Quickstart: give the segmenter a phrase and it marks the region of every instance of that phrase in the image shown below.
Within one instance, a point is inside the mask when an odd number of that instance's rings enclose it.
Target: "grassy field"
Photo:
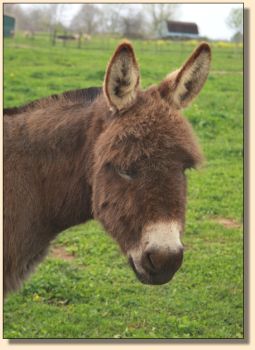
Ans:
[[[146,286],[138,282],[118,248],[95,221],[71,228],[60,235],[51,247],[51,253],[19,292],[10,296],[4,306],[4,338],[221,338],[243,338],[243,161],[243,64],[241,48],[213,44],[212,68],[207,84],[192,106],[185,111],[186,117],[191,121],[203,147],[207,162],[201,171],[190,171],[188,175],[189,183],[186,232],[184,239],[185,256],[183,265],[170,284],[160,286]],[[106,65],[115,46],[117,40],[109,40],[103,50],[99,50],[100,42],[93,42],[80,51],[75,45],[64,47],[60,44],[55,47],[51,46],[48,38],[44,37],[33,40],[18,38],[6,40],[4,44],[4,102],[6,107],[17,106],[37,98],[71,89],[101,85]],[[193,49],[194,43],[143,42],[136,41],[134,45],[140,62],[143,87],[159,82],[163,77],[182,63]]]

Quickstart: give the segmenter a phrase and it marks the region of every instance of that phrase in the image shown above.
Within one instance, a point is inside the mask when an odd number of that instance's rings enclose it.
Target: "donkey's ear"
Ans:
[[[132,104],[136,98],[139,87],[140,76],[139,69],[135,56],[134,51],[130,43],[124,42],[118,46],[112,58],[111,59],[106,72],[104,84],[104,92],[110,106],[115,109],[120,110]]]
[[[159,89],[161,96],[169,100],[170,103],[175,105],[178,109],[186,107],[198,94],[202,88],[208,76],[210,66],[211,56],[211,49],[207,43],[201,43],[195,50],[183,66],[178,70],[171,74],[160,84]]]

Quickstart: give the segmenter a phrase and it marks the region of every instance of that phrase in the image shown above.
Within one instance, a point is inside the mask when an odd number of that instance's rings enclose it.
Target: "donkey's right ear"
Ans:
[[[139,87],[140,77],[139,68],[135,56],[134,51],[130,43],[124,42],[118,46],[112,58],[111,59],[106,72],[104,83],[104,93],[111,108],[116,110],[120,110],[129,106],[135,101]]]

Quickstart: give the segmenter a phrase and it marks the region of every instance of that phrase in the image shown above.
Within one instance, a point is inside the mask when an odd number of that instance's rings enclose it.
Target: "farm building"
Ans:
[[[186,22],[170,21],[166,21],[164,22],[163,22],[159,29],[159,35],[161,38],[178,39],[182,40],[191,39],[198,39],[199,37],[199,32],[198,27],[196,23]]]
[[[10,37],[14,36],[15,30],[15,18],[13,17],[8,15],[4,15],[4,37]]]

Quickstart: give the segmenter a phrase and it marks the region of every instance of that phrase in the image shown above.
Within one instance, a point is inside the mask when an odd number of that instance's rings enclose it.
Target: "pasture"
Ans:
[[[242,48],[212,44],[212,68],[207,82],[199,97],[183,113],[191,122],[199,138],[207,161],[200,171],[188,171],[188,202],[184,242],[185,252],[183,265],[169,284],[158,286],[143,286],[136,278],[116,244],[105,233],[99,224],[94,221],[71,228],[60,235],[52,245],[50,254],[18,293],[10,295],[4,305],[4,338],[179,338],[186,339],[209,338],[230,339],[243,338],[243,144],[243,67]],[[18,106],[38,98],[72,89],[101,85],[107,63],[118,41],[114,39],[108,41],[100,51],[101,41],[93,41],[81,49],[76,48],[74,44],[65,46],[59,44],[52,48],[48,37],[29,39],[19,37],[5,40],[4,47],[4,107]],[[194,42],[187,43],[147,42],[133,41],[141,69],[143,88],[161,81],[164,76],[181,65],[196,46]]]

